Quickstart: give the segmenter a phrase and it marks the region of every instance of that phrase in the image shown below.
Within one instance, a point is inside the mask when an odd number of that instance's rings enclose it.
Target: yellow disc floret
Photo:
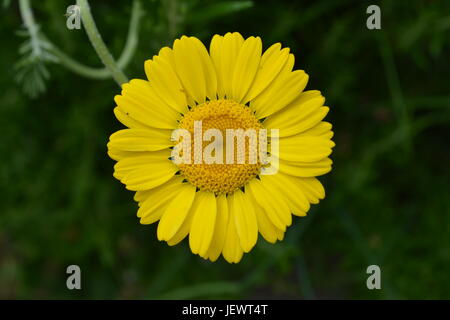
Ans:
[[[235,144],[234,149],[234,159],[239,159],[239,152],[245,152],[245,160],[242,164],[235,161],[232,163],[227,162],[225,150],[223,153],[223,159],[222,163],[183,163],[178,165],[183,176],[192,184],[204,191],[209,191],[219,194],[223,193],[228,194],[233,192],[237,189],[243,187],[248,181],[257,176],[261,168],[259,160],[251,162],[249,152],[255,152],[250,149],[249,139],[245,139],[245,150],[239,149]],[[243,105],[231,100],[223,100],[209,101],[194,107],[188,112],[184,116],[180,123],[179,127],[188,130],[193,137],[194,131],[194,122],[198,121],[202,121],[202,134],[210,129],[218,129],[222,133],[224,150],[227,144],[236,142],[234,138],[233,141],[227,141],[227,129],[244,129],[242,130],[253,129],[256,133],[256,143],[257,141],[258,133],[262,126],[249,107]],[[191,139],[192,148],[191,146],[192,159],[194,159],[194,139]],[[202,141],[202,150],[211,142]]]

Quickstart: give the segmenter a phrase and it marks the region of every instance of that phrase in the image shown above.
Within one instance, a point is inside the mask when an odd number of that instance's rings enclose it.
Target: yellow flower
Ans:
[[[283,239],[286,227],[292,225],[292,215],[305,216],[311,205],[318,203],[325,195],[323,185],[314,177],[330,172],[332,161],[328,158],[333,148],[331,124],[322,121],[330,108],[323,106],[325,100],[319,91],[304,91],[309,77],[303,70],[294,70],[294,56],[277,42],[262,53],[262,43],[259,37],[244,38],[237,32],[213,37],[208,51],[198,38],[184,36],[174,41],[173,48],[163,47],[153,59],[145,61],[146,80],[134,79],[123,85],[121,95],[115,96],[115,115],[127,128],[112,134],[108,146],[108,156],[117,161],[113,173],[129,190],[136,191],[134,199],[140,204],[137,214],[142,224],[150,224],[158,221],[157,238],[173,246],[189,235],[189,244],[192,252],[212,261],[217,260],[221,253],[230,264],[240,262],[244,252],[249,252],[256,244],[259,233],[270,244]],[[260,160],[250,163],[248,147],[243,155],[239,148],[232,152],[233,157],[242,154],[246,163],[221,163],[189,162],[175,163],[173,150],[185,139],[173,139],[174,129],[184,129],[193,134],[198,121],[202,122],[201,133],[216,129],[225,136],[228,129],[254,130],[258,133],[268,129],[267,150],[275,169],[274,174],[261,174],[270,164]],[[194,150],[205,152],[207,140],[200,140],[200,149],[192,142],[185,142],[191,149],[181,149],[180,155],[194,155]],[[264,142],[264,136],[258,136],[258,142]],[[227,135],[222,145],[231,141]],[[275,152],[277,140],[280,152]],[[244,144],[250,146],[249,139]],[[221,153],[218,158],[226,158]]]

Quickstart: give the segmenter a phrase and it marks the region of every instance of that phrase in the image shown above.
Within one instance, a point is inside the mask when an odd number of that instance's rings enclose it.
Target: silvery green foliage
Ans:
[[[52,62],[58,62],[58,59],[50,52],[51,44],[49,43],[39,35],[39,25],[37,36],[32,36],[27,29],[22,29],[17,32],[18,35],[26,38],[19,48],[20,59],[15,66],[16,71],[15,80],[16,82],[21,84],[25,93],[33,98],[46,91],[46,81],[49,79],[50,75],[45,63]]]

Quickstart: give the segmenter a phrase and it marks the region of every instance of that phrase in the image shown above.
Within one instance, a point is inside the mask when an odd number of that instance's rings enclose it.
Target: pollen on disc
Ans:
[[[237,140],[228,141],[227,136],[227,129],[241,129],[245,131],[253,128],[256,138],[255,144],[258,145],[258,134],[262,126],[249,107],[243,105],[231,100],[222,99],[222,100],[209,101],[194,107],[188,112],[184,116],[180,123],[179,127],[188,130],[193,138],[195,121],[201,121],[202,125],[202,136],[208,129],[219,129],[223,138],[223,152],[222,163],[194,163],[194,138],[191,139],[191,156],[192,162],[179,164],[180,171],[190,183],[202,190],[209,191],[219,194],[223,193],[228,194],[243,186],[250,180],[257,176],[261,168],[261,163],[257,160],[252,162],[250,154],[251,146],[251,141],[245,136],[245,148],[241,149],[237,146]],[[234,143],[234,163],[227,162],[225,149],[230,143]],[[202,141],[202,152],[205,148],[212,141]],[[243,163],[238,163],[239,156],[244,159]]]

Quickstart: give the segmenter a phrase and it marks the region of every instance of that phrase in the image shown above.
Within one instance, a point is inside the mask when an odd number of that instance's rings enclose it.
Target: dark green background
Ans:
[[[213,35],[232,31],[261,36],[265,48],[276,41],[288,46],[296,57],[296,68],[305,70],[311,77],[307,88],[321,90],[331,110],[327,118],[334,126],[336,147],[332,155],[334,169],[322,179],[328,196],[303,219],[295,218],[283,242],[271,245],[262,241],[236,266],[222,260],[211,263],[191,254],[187,242],[171,247],[156,240],[156,225],[141,226],[135,215],[137,208],[130,193],[112,175],[114,162],[105,155],[109,135],[122,127],[113,116],[113,97],[121,91],[113,80],[94,80],[81,77],[54,63],[46,65],[51,75],[45,92],[32,100],[14,78],[18,70],[13,67],[21,57],[17,50],[24,39],[14,34],[22,27],[17,1],[6,1],[2,9],[0,62],[1,66],[0,139],[0,298],[181,298],[370,298],[377,299],[450,298],[450,169],[450,94],[449,90],[450,60],[450,1],[381,1],[332,0],[328,1],[254,1],[252,6],[210,1],[143,1],[146,14],[142,24],[138,51],[125,72],[129,78],[144,78],[143,63],[165,45],[170,45],[175,37],[184,34],[193,35],[208,43]],[[71,1],[31,1],[36,19],[47,37],[70,55],[88,65],[101,67],[100,63],[83,30],[67,30],[64,14]],[[126,38],[131,8],[130,1],[91,1],[93,14],[105,41],[115,56],[119,56]],[[66,266],[76,264],[82,268],[82,291],[66,290]],[[382,11],[382,30],[369,31],[366,27],[366,7],[378,3]],[[382,291],[366,289],[366,267],[372,264],[380,265],[382,272]]]

